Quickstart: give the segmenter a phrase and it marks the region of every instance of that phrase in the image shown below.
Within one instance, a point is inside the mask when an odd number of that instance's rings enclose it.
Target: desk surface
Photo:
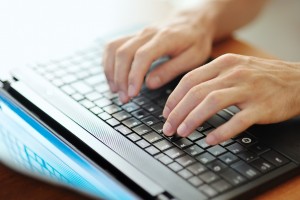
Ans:
[[[1,184],[0,195],[0,199],[41,199],[39,200],[48,199],[89,199],[89,198],[70,190],[45,183],[42,182],[17,173],[6,167],[0,164],[0,178]],[[276,187],[269,190],[255,198],[261,200],[266,199],[300,199],[300,176],[297,176]],[[271,56],[259,50],[252,47],[248,44],[229,38],[229,39],[217,45],[214,49],[213,53],[213,57],[214,57],[227,52],[264,57],[271,57]]]

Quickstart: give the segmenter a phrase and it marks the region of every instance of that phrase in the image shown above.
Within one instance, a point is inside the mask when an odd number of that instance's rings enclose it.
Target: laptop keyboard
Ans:
[[[107,123],[116,130],[167,167],[190,184],[209,197],[213,197],[226,191],[257,178],[267,174],[277,168],[287,164],[290,160],[267,146],[257,141],[255,137],[249,133],[243,133],[218,145],[210,146],[205,142],[205,138],[208,133],[228,120],[232,117],[231,112],[227,109],[222,110],[209,119],[195,130],[192,134],[185,138],[181,138],[177,136],[167,137],[162,133],[163,124],[165,120],[162,115],[162,111],[167,98],[176,85],[176,81],[169,84],[157,90],[151,91],[144,87],[139,95],[126,104],[122,104],[119,100],[117,94],[111,93],[101,66],[101,60],[102,48],[91,48],[83,51],[78,52],[71,56],[44,64],[38,64],[33,67],[39,74],[43,76],[84,107]]]

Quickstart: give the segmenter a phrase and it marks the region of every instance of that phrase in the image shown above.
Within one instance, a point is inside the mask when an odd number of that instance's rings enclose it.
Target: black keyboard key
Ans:
[[[100,108],[96,106],[92,108],[91,107],[90,111],[97,115],[103,112],[104,111]]]
[[[246,150],[247,149],[238,143],[234,143],[226,147],[228,150],[235,154],[239,153]]]
[[[219,156],[218,158],[224,162],[225,163],[229,165],[229,164],[233,164],[232,163],[237,161],[238,159],[239,161],[238,157],[230,152],[228,152],[224,154]]]
[[[161,110],[151,113],[158,119],[162,121],[165,121],[165,119],[162,114],[162,110]]]
[[[114,126],[116,126],[120,124],[120,122],[114,118],[111,118],[106,121],[109,125]]]
[[[164,107],[166,103],[167,99],[167,97],[162,97],[164,98],[161,98],[157,100],[156,101],[159,106]]]
[[[142,109],[135,111],[131,113],[133,116],[139,119],[143,118],[149,115],[150,115],[150,113]]]
[[[172,148],[165,151],[163,152],[171,158],[174,159],[184,154],[185,153],[181,150],[175,147]]]
[[[183,169],[183,167],[177,163],[175,162],[174,162],[170,164],[169,163],[168,167],[175,172],[177,172]]]
[[[199,175],[199,178],[203,180],[204,182],[208,184],[220,179],[220,177],[216,174],[210,171],[206,171],[208,172],[205,172]]]
[[[219,144],[224,147],[228,145],[233,143],[234,141],[231,139],[229,139],[221,143]]]
[[[119,106],[123,105],[123,104],[120,100],[119,98],[116,98],[112,100],[113,103]]]
[[[89,100],[85,99],[83,101],[82,99],[79,103],[85,107],[85,108],[89,109],[95,106],[95,104]]]
[[[229,120],[231,119],[233,115],[232,115],[227,112],[223,110],[222,110],[217,113],[217,114],[223,118],[228,121]]]
[[[249,150],[250,150],[256,153],[257,154],[261,154],[271,149],[266,146],[260,143],[257,143],[255,144],[250,147],[249,146]]]
[[[138,105],[133,102],[130,102],[126,104],[121,107],[126,111],[129,112],[129,113],[134,111],[140,108]]]
[[[149,116],[148,116],[142,119],[141,121],[149,126],[151,126],[161,121],[159,120],[155,117],[151,115]]]
[[[216,190],[221,193],[224,192],[232,187],[229,183],[223,180],[219,180],[215,182],[210,185]]]
[[[161,162],[166,165],[167,165],[173,162],[173,160],[169,157],[165,155],[164,155],[160,157],[159,160]]]
[[[250,136],[247,134],[243,134],[239,136],[238,136],[236,140],[238,142],[244,146],[248,147],[249,146],[254,145],[252,144],[256,143],[256,139],[254,137]]]
[[[216,190],[209,186],[205,184],[201,186],[200,185],[199,190],[209,197],[213,197],[219,193],[216,191]]]
[[[160,151],[156,148],[153,146],[149,146],[151,147],[148,147],[145,149],[149,154],[153,156],[159,153]]]
[[[219,155],[224,153],[225,151],[226,153],[226,149],[218,145],[214,145],[216,146],[211,147],[208,149],[206,150],[209,152],[213,155],[215,156],[219,156]]]
[[[207,167],[213,171],[217,173],[221,172],[222,171],[227,168],[227,164],[226,166],[222,161],[218,160],[215,160],[207,164]]]
[[[132,128],[141,124],[141,122],[135,118],[131,117],[133,118],[129,118],[129,119],[123,121],[122,123],[127,126],[127,127]]]
[[[201,132],[206,136],[211,132],[216,129],[214,128],[210,128],[212,129],[209,129],[205,131]]]
[[[145,148],[151,145],[146,141],[147,140],[142,139],[137,142],[136,143],[137,145],[144,149]]]
[[[195,143],[201,147],[201,148],[205,149],[211,146],[207,144],[205,140],[205,138],[202,139],[195,142]]]
[[[143,135],[143,138],[148,141],[148,142],[153,143],[163,138],[162,137],[162,136],[154,132],[151,132],[145,135]]]
[[[220,176],[233,185],[238,185],[246,181],[246,178],[241,175],[237,172],[232,169],[228,168],[225,170],[221,173],[220,172]]]
[[[196,155],[196,159],[200,161],[201,163],[206,164],[216,159],[215,158],[215,157],[210,154],[211,153],[206,152],[204,153],[197,156]]]
[[[285,164],[289,162],[289,160],[282,155],[272,150],[271,150],[267,152],[262,154],[261,157],[265,159],[271,163],[276,166],[280,166]]]
[[[202,183],[203,185],[203,181],[199,178],[197,176],[193,176],[195,177],[191,177],[191,178],[187,180],[195,187],[199,187]]]
[[[114,128],[116,129],[116,130],[120,132],[124,135],[127,135],[132,132],[132,131],[125,126],[124,125],[120,125]]]
[[[113,103],[108,99],[104,98],[100,98],[102,99],[99,99],[93,102],[95,103],[95,104],[101,108],[102,108],[111,104]]]
[[[161,134],[163,133],[163,123],[159,122],[161,123],[154,124],[156,125],[151,126],[152,129],[158,133]]]
[[[240,173],[244,176],[250,179],[252,179],[260,175],[260,172],[256,170],[256,169],[252,167],[248,164],[242,161],[239,161],[231,165],[231,167]]]
[[[149,112],[152,113],[159,111],[162,111],[160,110],[162,109],[154,104],[151,103],[149,104],[141,106]]]
[[[207,120],[208,123],[215,127],[218,127],[226,122],[226,120],[225,120],[219,116],[217,115],[213,115],[212,117]]]
[[[178,172],[178,173],[182,178],[187,179],[193,176],[193,174],[189,171],[186,169],[184,169]]]
[[[118,97],[118,94],[117,93],[113,93],[109,91],[107,92],[106,92],[103,94],[106,98],[111,100]]]
[[[185,156],[180,157],[176,159],[176,163],[177,162],[183,166],[184,167],[186,167],[196,162],[196,160],[190,156],[189,155],[185,155]]]
[[[112,104],[110,105],[109,105],[103,108],[103,110],[110,114],[113,114],[120,111],[121,109],[119,106]]]
[[[110,119],[112,116],[105,112],[98,114],[99,117],[104,120]]]
[[[151,129],[147,126],[144,124],[141,125],[134,128],[133,127],[133,131],[139,135],[141,135],[141,136],[151,131],[153,129]]]
[[[144,97],[140,96],[141,97],[137,97],[133,99],[133,103],[134,102],[139,105],[141,106],[150,102],[150,100]]]
[[[257,158],[257,155],[247,150],[242,152],[238,154],[237,154],[240,158],[247,162],[249,162]]]
[[[142,138],[138,135],[134,133],[132,133],[126,136],[132,141],[135,142],[141,139]]]
[[[159,150],[163,151],[172,147],[173,146],[169,141],[165,140],[160,140],[162,141],[159,141],[155,143],[154,142],[154,146],[156,146]]]
[[[188,170],[195,175],[200,175],[198,174],[202,173],[207,170],[205,166],[199,163],[195,163],[187,167]]]
[[[194,146],[191,146],[185,149],[184,151],[190,155],[191,156],[195,156],[203,152],[204,152],[204,150],[198,146],[196,145],[192,145]]]
[[[180,139],[173,142],[173,143],[180,148],[182,148],[182,149],[192,145],[194,144],[189,140],[186,138],[182,138]]]
[[[271,163],[264,160],[260,158],[256,160],[255,160],[252,162],[250,164],[261,172],[264,173],[269,171],[275,168]]]
[[[211,125],[206,122],[204,122],[204,123],[197,128],[197,129],[199,132],[203,132],[209,129],[213,128]]]
[[[192,132],[188,137],[188,139],[192,140],[190,141],[195,141],[204,137],[205,136],[201,133],[195,130],[195,131]]]
[[[120,121],[122,121],[131,117],[131,114],[130,114],[125,111],[120,111],[120,112],[113,114],[113,117]]]
[[[93,101],[94,101],[103,97],[102,94],[99,93],[95,91],[92,92],[85,95],[85,96],[88,100]]]

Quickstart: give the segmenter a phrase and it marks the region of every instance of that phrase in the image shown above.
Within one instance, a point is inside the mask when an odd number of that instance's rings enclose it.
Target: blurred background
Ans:
[[[173,10],[195,3],[198,0],[84,0],[51,0],[46,1],[32,0],[0,0],[0,78],[5,75],[10,68],[23,66],[28,63],[44,60],[61,55],[66,55],[66,53],[79,49],[101,35],[133,26],[137,24],[148,24],[154,21],[161,20]],[[271,0],[259,17],[250,24],[235,33],[236,37],[240,38],[251,43],[267,52],[276,56],[281,59],[293,61],[300,61],[300,11],[300,0]],[[102,16],[112,16],[109,18]]]

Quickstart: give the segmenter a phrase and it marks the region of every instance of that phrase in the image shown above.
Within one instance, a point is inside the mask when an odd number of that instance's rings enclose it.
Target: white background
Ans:
[[[138,23],[143,24],[153,21],[162,20],[175,6],[179,7],[197,0],[83,0],[0,0],[0,77],[6,77],[9,69],[15,67],[21,67],[28,63],[39,61],[66,54],[91,42],[98,37],[114,30],[120,30],[125,27]],[[300,4],[300,0],[271,0],[261,15],[253,23],[237,32],[237,36],[278,57],[287,60],[300,61],[300,16],[299,12]]]

